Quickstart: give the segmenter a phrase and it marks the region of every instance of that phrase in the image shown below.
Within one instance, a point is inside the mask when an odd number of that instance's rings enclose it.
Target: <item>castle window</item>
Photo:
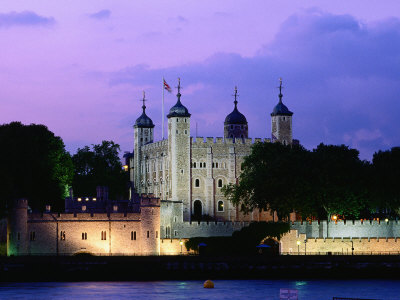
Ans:
[[[206,163],[204,161],[203,166],[205,169],[206,167]]]
[[[131,240],[136,240],[136,231],[132,231],[131,234]]]
[[[223,183],[221,178],[220,180],[219,178],[218,183],[218,187],[221,188],[222,188]]]
[[[218,168],[218,162],[215,163],[216,168]]]
[[[287,120],[285,119],[287,118],[283,117],[283,121]]]
[[[140,138],[140,141],[143,142],[143,138]]]
[[[147,140],[149,139],[145,138],[145,142],[149,141]]]
[[[150,236],[150,231],[147,231],[147,238],[151,237]]]
[[[196,162],[194,162],[193,165],[194,168],[196,168]]]
[[[106,240],[106,231],[102,231],[101,234],[101,240]]]
[[[230,138],[234,138],[233,134],[231,134]]]
[[[17,235],[17,239],[19,242],[20,238],[20,232],[18,232]]]
[[[242,131],[244,128],[244,126],[242,124],[241,127]]]
[[[61,231],[60,234],[60,239],[61,241],[65,241],[66,239],[65,231]]]
[[[158,231],[156,231],[156,238],[158,238]]]
[[[30,232],[30,241],[35,241],[36,236],[35,238],[35,232]]]
[[[178,231],[176,230],[174,230],[174,236],[177,237],[178,235]]]
[[[179,119],[177,117],[177,122],[179,122]]]
[[[82,234],[82,240],[87,240],[87,233],[85,232],[83,233]]]
[[[212,163],[212,168],[214,168],[215,167],[215,163]]]
[[[185,130],[185,134],[187,134],[187,130]]]
[[[199,179],[195,179],[195,187],[200,187],[200,180]]]
[[[187,121],[186,117],[184,120],[185,124]]]
[[[217,208],[218,212],[223,212],[224,210],[224,202],[222,201],[218,201],[218,203]]]
[[[233,125],[231,125],[230,128],[233,129]]]
[[[203,166],[202,162],[200,162],[200,168],[204,167]]]
[[[243,134],[242,136],[241,134],[241,138],[244,138]]]
[[[176,130],[176,134],[178,134],[178,130]]]

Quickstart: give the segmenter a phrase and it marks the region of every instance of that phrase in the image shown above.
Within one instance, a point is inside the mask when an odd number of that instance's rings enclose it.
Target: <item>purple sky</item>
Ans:
[[[400,0],[388,1],[276,1],[256,0],[250,1],[111,1],[89,0],[67,3],[52,0],[20,1],[2,1],[0,9],[0,124],[15,121],[44,124],[63,139],[69,151],[74,153],[78,147],[111,139],[121,145],[121,151],[130,151],[133,147],[133,124],[141,113],[141,92],[146,89],[148,114],[156,124],[155,135],[157,141],[161,136],[161,79],[163,75],[171,86],[176,86],[178,75],[183,83],[182,100],[192,115],[192,136],[197,122],[199,136],[222,136],[225,116],[233,110],[233,86],[239,86],[239,110],[247,116],[250,137],[270,137],[270,114],[277,101],[279,77],[283,77],[284,91],[284,102],[293,113],[294,136],[309,150],[321,142],[329,144],[347,144],[360,150],[362,159],[370,159],[375,151],[400,145]],[[175,91],[166,96],[166,112],[176,102]]]

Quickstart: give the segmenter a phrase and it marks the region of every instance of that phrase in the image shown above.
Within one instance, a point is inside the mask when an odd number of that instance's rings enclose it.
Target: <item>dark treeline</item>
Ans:
[[[20,198],[28,198],[30,207],[34,210],[43,210],[45,205],[50,204],[55,211],[63,211],[65,202],[70,187],[73,187],[75,195],[82,196],[96,196],[96,185],[108,186],[110,198],[114,199],[127,198],[127,185],[129,180],[128,173],[123,171],[121,162],[118,155],[120,149],[118,145],[110,141],[104,141],[98,145],[87,146],[79,150],[72,156],[65,150],[65,146],[61,138],[54,135],[46,126],[33,124],[29,125],[24,125],[19,122],[0,125],[0,180],[1,184],[0,193],[0,217],[5,214],[13,199]]]
[[[320,144],[317,148],[310,151],[299,145],[287,146],[277,143],[258,143],[253,146],[252,154],[246,157],[242,167],[243,171],[240,177],[238,185],[230,184],[224,188],[225,194],[235,205],[239,205],[242,211],[248,212],[254,209],[270,209],[277,212],[279,218],[286,218],[293,210],[304,219],[328,219],[334,214],[346,219],[379,217],[384,218],[397,218],[400,212],[400,189],[396,186],[400,181],[400,148],[393,148],[388,151],[380,151],[374,154],[372,162],[359,160],[359,151],[343,145],[339,146]]]

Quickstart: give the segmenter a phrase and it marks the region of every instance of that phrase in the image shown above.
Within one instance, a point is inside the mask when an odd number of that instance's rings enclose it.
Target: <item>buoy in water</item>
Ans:
[[[214,288],[214,284],[211,280],[207,280],[205,281],[203,286],[205,287],[203,288]]]

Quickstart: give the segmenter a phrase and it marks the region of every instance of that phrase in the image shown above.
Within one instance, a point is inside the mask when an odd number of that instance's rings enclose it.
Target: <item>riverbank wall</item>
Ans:
[[[4,257],[0,258],[0,277],[3,282],[28,281],[133,281],[178,280],[235,279],[347,279],[365,278],[374,279],[400,279],[400,256],[328,256],[261,256],[237,257],[168,256],[126,257],[95,257],[89,256],[77,257]]]

